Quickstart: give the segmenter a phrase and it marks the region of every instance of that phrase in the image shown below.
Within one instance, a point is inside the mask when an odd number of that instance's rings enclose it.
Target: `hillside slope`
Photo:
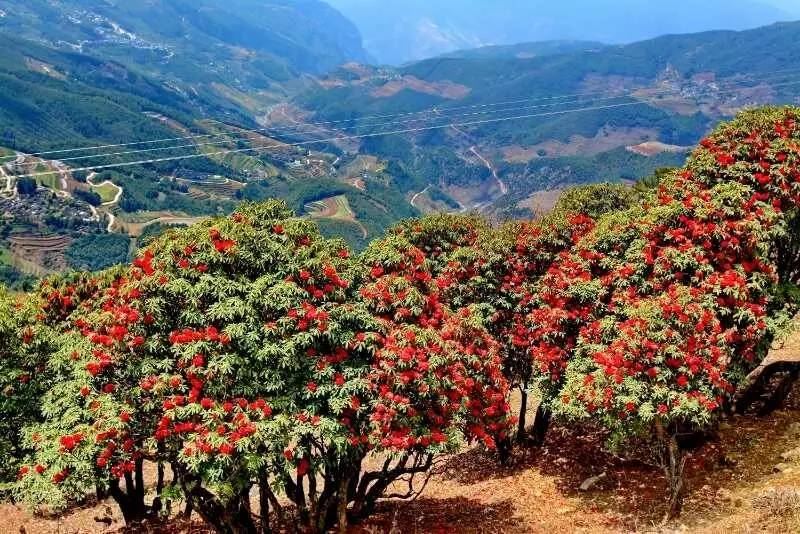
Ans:
[[[97,141],[117,143],[174,136],[174,132],[145,115],[144,112],[160,112],[187,122],[214,107],[188,98],[147,77],[136,74],[118,63],[72,52],[59,51],[31,42],[0,34],[0,45],[4,51],[0,59],[0,129],[3,145],[33,151],[72,147]]]
[[[338,71],[294,101],[317,121],[344,121],[348,133],[372,134],[388,130],[466,123],[456,129],[426,130],[402,136],[366,138],[360,150],[398,160],[411,178],[407,189],[419,191],[432,182],[468,206],[499,199],[502,187],[493,187],[491,173],[485,172],[488,159],[511,190],[499,204],[514,211],[535,190],[561,187],[565,184],[642,176],[660,166],[680,164],[684,146],[694,144],[713,123],[748,105],[795,102],[800,94],[800,23],[782,23],[743,32],[720,31],[668,36],[636,43],[522,58],[510,48],[493,49],[425,60],[397,69],[354,69]],[[386,118],[352,123],[356,118],[369,116]],[[475,146],[483,158],[469,156]],[[496,120],[522,116],[512,121]],[[469,125],[489,119],[490,123]],[[410,114],[394,119],[393,114]]]
[[[168,84],[186,94],[202,94],[207,97],[231,98],[231,91],[262,93],[260,97],[266,100],[279,98],[304,74],[317,74],[350,60],[367,60],[359,32],[352,23],[324,2],[317,0],[155,0],[147,2],[109,2],[101,0],[66,0],[62,2],[1,0],[0,32],[43,42],[52,47],[117,61]]]

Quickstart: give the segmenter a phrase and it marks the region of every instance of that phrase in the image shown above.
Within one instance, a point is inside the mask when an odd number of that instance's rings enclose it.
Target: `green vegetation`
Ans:
[[[306,0],[301,8],[291,1],[275,0],[272,10],[256,0],[138,3],[133,2],[111,3],[95,0],[67,0],[56,4],[15,0],[5,2],[0,20],[0,44],[5,52],[0,60],[0,131],[7,145],[33,150],[56,146],[75,146],[97,140],[113,142],[169,137],[168,128],[142,114],[154,111],[188,125],[193,117],[221,114],[242,124],[255,124],[239,103],[225,95],[243,90],[258,96],[261,106],[271,103],[304,72],[317,73],[350,60],[366,60],[359,36],[352,24],[322,1]],[[80,53],[51,49],[35,43],[87,43]],[[138,36],[134,41],[114,33],[113,23]],[[110,36],[106,43],[98,44],[98,28]],[[216,90],[230,83],[231,90]]]
[[[782,338],[800,309],[800,202],[797,163],[800,159],[800,107],[751,110],[710,133],[680,169],[657,171],[637,188],[614,183],[568,189],[548,217],[494,226],[478,215],[442,214],[403,220],[355,255],[339,239],[325,240],[312,220],[295,215],[282,201],[244,204],[229,216],[213,218],[155,240],[129,265],[53,277],[20,300],[0,294],[0,453],[0,479],[15,500],[58,515],[102,493],[114,500],[128,527],[160,516],[163,502],[183,500],[217,533],[283,530],[284,523],[317,534],[366,520],[405,475],[421,475],[420,485],[406,479],[409,499],[421,495],[438,457],[468,451],[460,471],[485,473],[487,456],[475,463],[476,446],[494,452],[499,463],[507,464],[517,448],[560,457],[578,452],[574,465],[606,448],[616,456],[602,461],[617,465],[620,457],[666,482],[665,522],[677,516],[686,493],[685,468],[690,450],[712,442],[723,421],[749,439],[754,428],[730,414],[760,403],[765,411],[781,405],[799,379],[800,362],[780,361],[785,378],[774,383],[754,383],[775,340]],[[145,488],[145,459],[172,468],[171,481]],[[528,390],[540,394],[532,432],[525,423]],[[102,235],[85,237],[82,247],[116,248]],[[551,421],[561,424],[557,439],[546,439]],[[717,443],[705,449],[706,459],[719,459]],[[649,508],[656,506],[655,492],[641,493]],[[263,509],[260,518],[251,512],[256,495]],[[519,402],[512,413],[511,390],[520,390]],[[727,465],[732,474],[749,466]]]
[[[37,187],[37,182],[34,178],[25,177],[17,180],[16,185],[17,190],[20,195],[31,195],[36,193]]]
[[[180,226],[164,224],[159,222],[157,223],[151,224],[145,227],[137,241],[137,247],[141,248],[145,246],[154,239],[175,228],[180,228]]]
[[[35,283],[35,278],[23,273],[13,266],[10,252],[5,248],[0,247],[0,285],[3,285],[12,290],[27,291],[31,290]]]
[[[634,182],[641,177],[652,175],[657,169],[679,167],[686,159],[686,153],[661,153],[648,158],[620,148],[592,156],[577,156],[558,158],[545,158],[535,159],[526,164],[515,164],[505,163],[501,165],[502,173],[509,187],[509,193],[498,202],[499,206],[515,216],[531,216],[528,212],[516,210],[515,206],[532,192],[554,188],[601,181],[617,183],[624,181]]]
[[[84,190],[78,189],[73,192],[73,196],[78,199],[82,200],[95,207],[100,206],[103,201],[101,196],[96,192],[92,190]]]
[[[125,263],[129,257],[130,239],[126,236],[115,234],[95,234],[83,236],[77,239],[70,245],[66,252],[67,260],[72,268],[80,270],[96,271],[115,265]]]
[[[343,238],[354,251],[361,251],[365,249],[371,240],[369,236],[365,237],[361,226],[357,223],[350,221],[338,219],[324,218],[315,218],[314,221],[318,227],[321,234],[326,237],[331,238]]]
[[[111,202],[115,199],[119,192],[119,187],[111,182],[103,182],[96,186],[92,186],[92,192],[98,195],[102,203],[106,203]]]
[[[299,213],[304,213],[306,205],[327,198],[344,195],[356,219],[364,225],[370,238],[381,235],[385,229],[402,219],[418,215],[418,211],[405,201],[398,202],[396,190],[376,181],[369,181],[366,192],[332,179],[309,178],[295,181],[284,176],[274,180],[250,183],[236,195],[242,200],[260,201],[269,198],[282,198],[290,208]],[[363,235],[358,239],[354,239],[352,229],[346,225],[334,225],[330,223],[324,223],[328,232],[337,227],[344,228],[349,242],[356,246],[363,245]]]
[[[468,96],[454,100],[406,89],[392,95],[373,96],[375,89],[395,81],[377,75],[371,83],[343,81],[346,85],[333,87],[316,86],[294,99],[297,104],[314,113],[314,120],[345,120],[366,116],[434,110],[445,117],[449,107],[460,107],[449,115],[455,123],[538,114],[529,118],[460,127],[465,136],[446,129],[364,139],[363,151],[390,160],[390,167],[401,168],[395,187],[404,192],[419,191],[430,183],[473,188],[487,180],[486,169],[456,156],[474,141],[490,152],[503,180],[520,194],[501,201],[505,207],[534,191],[563,185],[636,178],[650,173],[658,166],[679,166],[683,160],[677,155],[659,155],[649,160],[605,147],[606,155],[588,157],[578,156],[534,161],[527,170],[499,164],[501,149],[514,146],[527,147],[550,141],[568,142],[575,135],[592,138],[605,129],[648,128],[660,142],[682,146],[696,143],[722,116],[714,110],[731,96],[691,78],[698,73],[713,74],[721,89],[728,83],[743,86],[772,83],[776,100],[789,103],[800,94],[800,88],[771,73],[789,71],[800,54],[799,23],[785,23],[743,32],[717,32],[671,36],[622,46],[585,48],[578,42],[573,50],[530,58],[516,56],[525,52],[525,46],[482,49],[413,63],[395,70],[397,76],[410,75],[430,83],[449,82],[470,88]],[[553,101],[553,95],[573,95],[616,88],[622,93],[641,87],[662,88],[657,81],[668,71],[687,98],[679,114],[663,101],[647,101],[648,96],[596,99],[589,96]],[[484,107],[501,102],[527,101],[521,103],[490,113]],[[378,125],[357,127],[359,133],[379,132],[387,127]],[[619,106],[571,113],[562,111]],[[417,124],[399,122],[391,126],[412,127]],[[420,126],[440,123],[430,119]],[[712,104],[698,107],[698,101]]]
[[[123,194],[120,200],[119,205],[122,210],[129,213],[140,211],[156,211],[167,210],[186,213],[190,215],[204,215],[231,212],[236,202],[220,200],[198,199],[187,195],[188,187],[180,182],[172,178],[164,177],[154,169],[137,169],[123,173],[115,171],[105,171],[99,174],[93,181],[99,183],[108,180],[123,188]]]

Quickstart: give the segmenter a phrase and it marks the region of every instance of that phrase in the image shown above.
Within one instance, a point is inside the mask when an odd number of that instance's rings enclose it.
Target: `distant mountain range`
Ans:
[[[748,105],[800,102],[800,23],[780,23],[743,32],[723,31],[667,36],[627,45],[599,45],[595,43],[552,43],[483,48],[429,59],[393,69],[349,65],[321,80],[316,87],[295,98],[296,114],[311,123],[343,123],[348,132],[364,135],[357,150],[395,161],[402,171],[394,186],[411,197],[431,186],[466,208],[486,208],[487,203],[510,210],[530,207],[530,195],[538,190],[600,180],[635,179],[661,166],[678,164],[686,156],[681,147],[695,144],[714,123]],[[384,131],[421,128],[421,130],[392,136],[373,135]],[[383,117],[379,120],[348,122],[361,117]],[[516,115],[522,119],[494,121]],[[458,124],[490,120],[485,124]]]
[[[261,111],[303,88],[312,78],[345,62],[368,60],[359,32],[352,23],[327,4],[316,0],[157,0],[122,2],[99,0],[0,0],[0,38],[3,48],[0,65],[0,129],[8,144],[31,148],[80,143],[89,140],[135,140],[165,129],[142,116],[142,111],[165,112],[175,118],[212,116],[250,125]]]
[[[320,74],[347,61],[367,61],[358,29],[347,19],[326,3],[316,0],[157,0],[114,2],[103,0],[0,0],[0,33],[36,41],[48,47],[114,61],[159,80],[188,95],[202,93],[209,98],[231,98],[231,90],[248,92],[251,100],[273,101],[285,95],[288,87],[304,74]]]
[[[435,56],[461,49],[546,40],[583,39],[611,43],[632,42],[670,33],[688,33],[716,29],[746,29],[800,16],[796,7],[791,13],[772,4],[781,0],[675,0],[668,2],[655,2],[639,0],[573,0],[557,2],[545,0],[327,0],[355,22],[364,36],[366,49],[382,63],[394,65]],[[796,1],[786,0],[786,5]]]

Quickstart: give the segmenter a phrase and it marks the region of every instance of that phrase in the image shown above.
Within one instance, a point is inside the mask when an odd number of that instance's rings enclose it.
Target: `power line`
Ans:
[[[327,139],[321,139],[261,147],[254,147],[242,149],[234,149],[202,154],[194,154],[96,166],[91,166],[71,169],[72,172],[81,171],[93,171],[173,161],[178,161],[238,153],[261,151],[288,146],[299,146],[343,140],[362,139],[390,135],[396,135],[434,130],[455,127],[473,126],[548,116],[562,115],[572,113],[645,105],[655,102],[655,100],[644,100],[640,101],[609,105],[556,111],[536,114],[531,114],[447,124],[404,129],[365,134],[332,137]],[[47,171],[49,172],[30,173],[16,176],[17,178],[38,177],[59,174],[59,171]]]
[[[412,123],[423,120],[453,119],[459,117],[464,117],[509,112],[571,104],[594,103],[625,98],[634,98],[633,92],[612,97],[593,99],[592,103],[585,100],[577,100],[502,109],[497,109],[463,114],[449,115],[438,115],[426,118],[419,118],[402,121],[392,121],[367,125],[371,127],[389,126],[387,125]],[[59,159],[59,163],[107,157],[112,157],[175,150],[213,146],[219,147],[223,143],[242,141],[248,139],[244,137],[229,137],[230,134],[220,134],[213,137],[226,137],[218,141],[142,149],[72,157]],[[665,90],[667,89],[648,94],[648,98],[674,95],[678,96],[674,90]],[[793,81],[774,84],[770,87],[798,85],[800,81]],[[241,134],[256,133],[263,130],[241,130],[232,134]],[[738,89],[722,89],[714,94],[722,94],[736,91]],[[359,124],[340,128],[341,130],[365,127],[364,125]],[[271,146],[276,148],[280,146],[293,146],[289,143]],[[297,134],[309,134],[310,132],[293,132]],[[736,84],[727,84],[732,88]]]
[[[65,162],[89,159],[162,151],[209,146],[217,146],[223,143],[245,140],[247,138],[239,137],[237,138],[228,138],[213,142],[171,146],[89,155],[58,159],[59,162]],[[452,115],[441,115],[425,118],[421,118],[366,125],[372,127],[386,126],[393,124],[404,124],[427,120],[450,119],[461,117],[490,114],[529,109],[533,109],[579,103],[591,103],[584,100],[572,100],[563,102],[511,108]],[[620,96],[597,99],[592,99],[593,103],[630,97],[629,94]],[[241,130],[232,134],[240,133],[244,134],[261,132],[261,130]],[[339,130],[365,127],[360,125],[340,127]],[[309,132],[293,132],[298,135],[313,133]],[[226,133],[215,137],[226,137]]]
[[[167,142],[182,141],[193,139],[220,137],[228,134],[199,134],[188,136],[139,141],[124,143],[89,146],[30,153],[26,155],[36,157],[46,155],[112,148]],[[275,131],[300,127],[323,126],[363,120],[384,118],[399,117],[432,113],[431,108],[414,112],[407,112],[395,114],[366,116],[340,120],[312,123],[304,123],[296,127],[269,127],[245,130],[249,132],[262,132]],[[517,100],[495,103],[447,108],[444,108],[449,111],[463,109],[474,109],[515,104],[535,101],[584,96],[596,94],[608,94],[613,91],[608,91],[567,95],[563,95]],[[213,120],[206,120],[208,122],[232,126],[222,121]],[[1,158],[13,158],[16,156],[2,156]]]
[[[270,127],[258,129],[241,129],[244,133],[273,132],[301,127],[322,126],[375,119],[431,114],[440,111],[448,112],[469,109],[477,109],[531,102],[598,95],[604,95],[617,92],[612,90],[600,91],[539,97],[501,102],[461,106],[445,107],[418,111],[383,115],[376,115],[339,120],[314,123],[305,123],[296,127]],[[37,152],[28,154],[30,156],[39,156],[72,153],[81,151],[98,150],[110,148],[119,148],[140,145],[161,143],[208,138],[222,137],[229,134],[200,134],[188,136],[140,141],[125,143],[111,144]],[[765,74],[798,71],[798,68],[789,68],[757,73],[745,75],[749,77],[761,76]],[[636,92],[648,87],[640,87],[608,99],[610,99],[633,95]],[[383,124],[364,124],[361,126],[380,126]],[[765,81],[763,77],[753,81]],[[173,148],[187,148],[186,146],[172,147]],[[118,154],[97,154],[101,156]],[[212,121],[221,124],[227,124],[219,121]],[[165,150],[171,147],[158,147]],[[16,156],[5,156],[5,158],[12,158]]]

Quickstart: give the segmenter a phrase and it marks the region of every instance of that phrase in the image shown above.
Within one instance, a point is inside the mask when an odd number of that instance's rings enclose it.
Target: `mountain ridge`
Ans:
[[[557,39],[582,39],[612,43],[634,42],[665,33],[690,33],[717,28],[745,29],[791,18],[785,11],[762,0],[747,0],[732,6],[727,0],[708,0],[701,3],[688,0],[677,0],[668,4],[660,4],[635,0],[584,0],[562,3],[534,0],[522,3],[511,0],[495,0],[490,7],[478,0],[445,0],[434,2],[419,0],[405,0],[401,2],[388,2],[384,0],[327,0],[357,24],[364,36],[365,46],[380,62],[393,65],[440,55],[459,49]]]
[[[695,144],[713,124],[747,105],[798,101],[800,82],[800,22],[788,22],[742,31],[718,31],[670,35],[635,43],[533,57],[436,57],[391,69],[363,70],[361,75],[333,77],[293,100],[306,113],[315,112],[309,122],[351,120],[360,117],[418,113],[423,126],[438,120],[446,126],[448,114],[473,114],[462,121],[490,118],[493,108],[507,111],[493,117],[532,114],[531,118],[458,128],[460,132],[440,129],[390,137],[373,137],[363,140],[361,151],[399,161],[407,176],[411,195],[432,183],[461,199],[461,203],[469,207],[493,202],[513,208],[533,191],[571,183],[635,177],[637,173],[650,173],[658,166],[681,164],[681,153],[674,148]],[[503,181],[509,184],[510,194],[501,196],[480,160],[469,154],[474,145],[486,159],[493,161]],[[380,131],[380,127],[363,125],[354,129],[363,134]],[[413,128],[413,118],[405,119],[402,127]],[[641,149],[625,150],[643,143],[652,143]],[[497,107],[502,102],[517,103],[512,107]],[[465,187],[475,194],[464,196]],[[655,146],[657,155],[647,156]]]

